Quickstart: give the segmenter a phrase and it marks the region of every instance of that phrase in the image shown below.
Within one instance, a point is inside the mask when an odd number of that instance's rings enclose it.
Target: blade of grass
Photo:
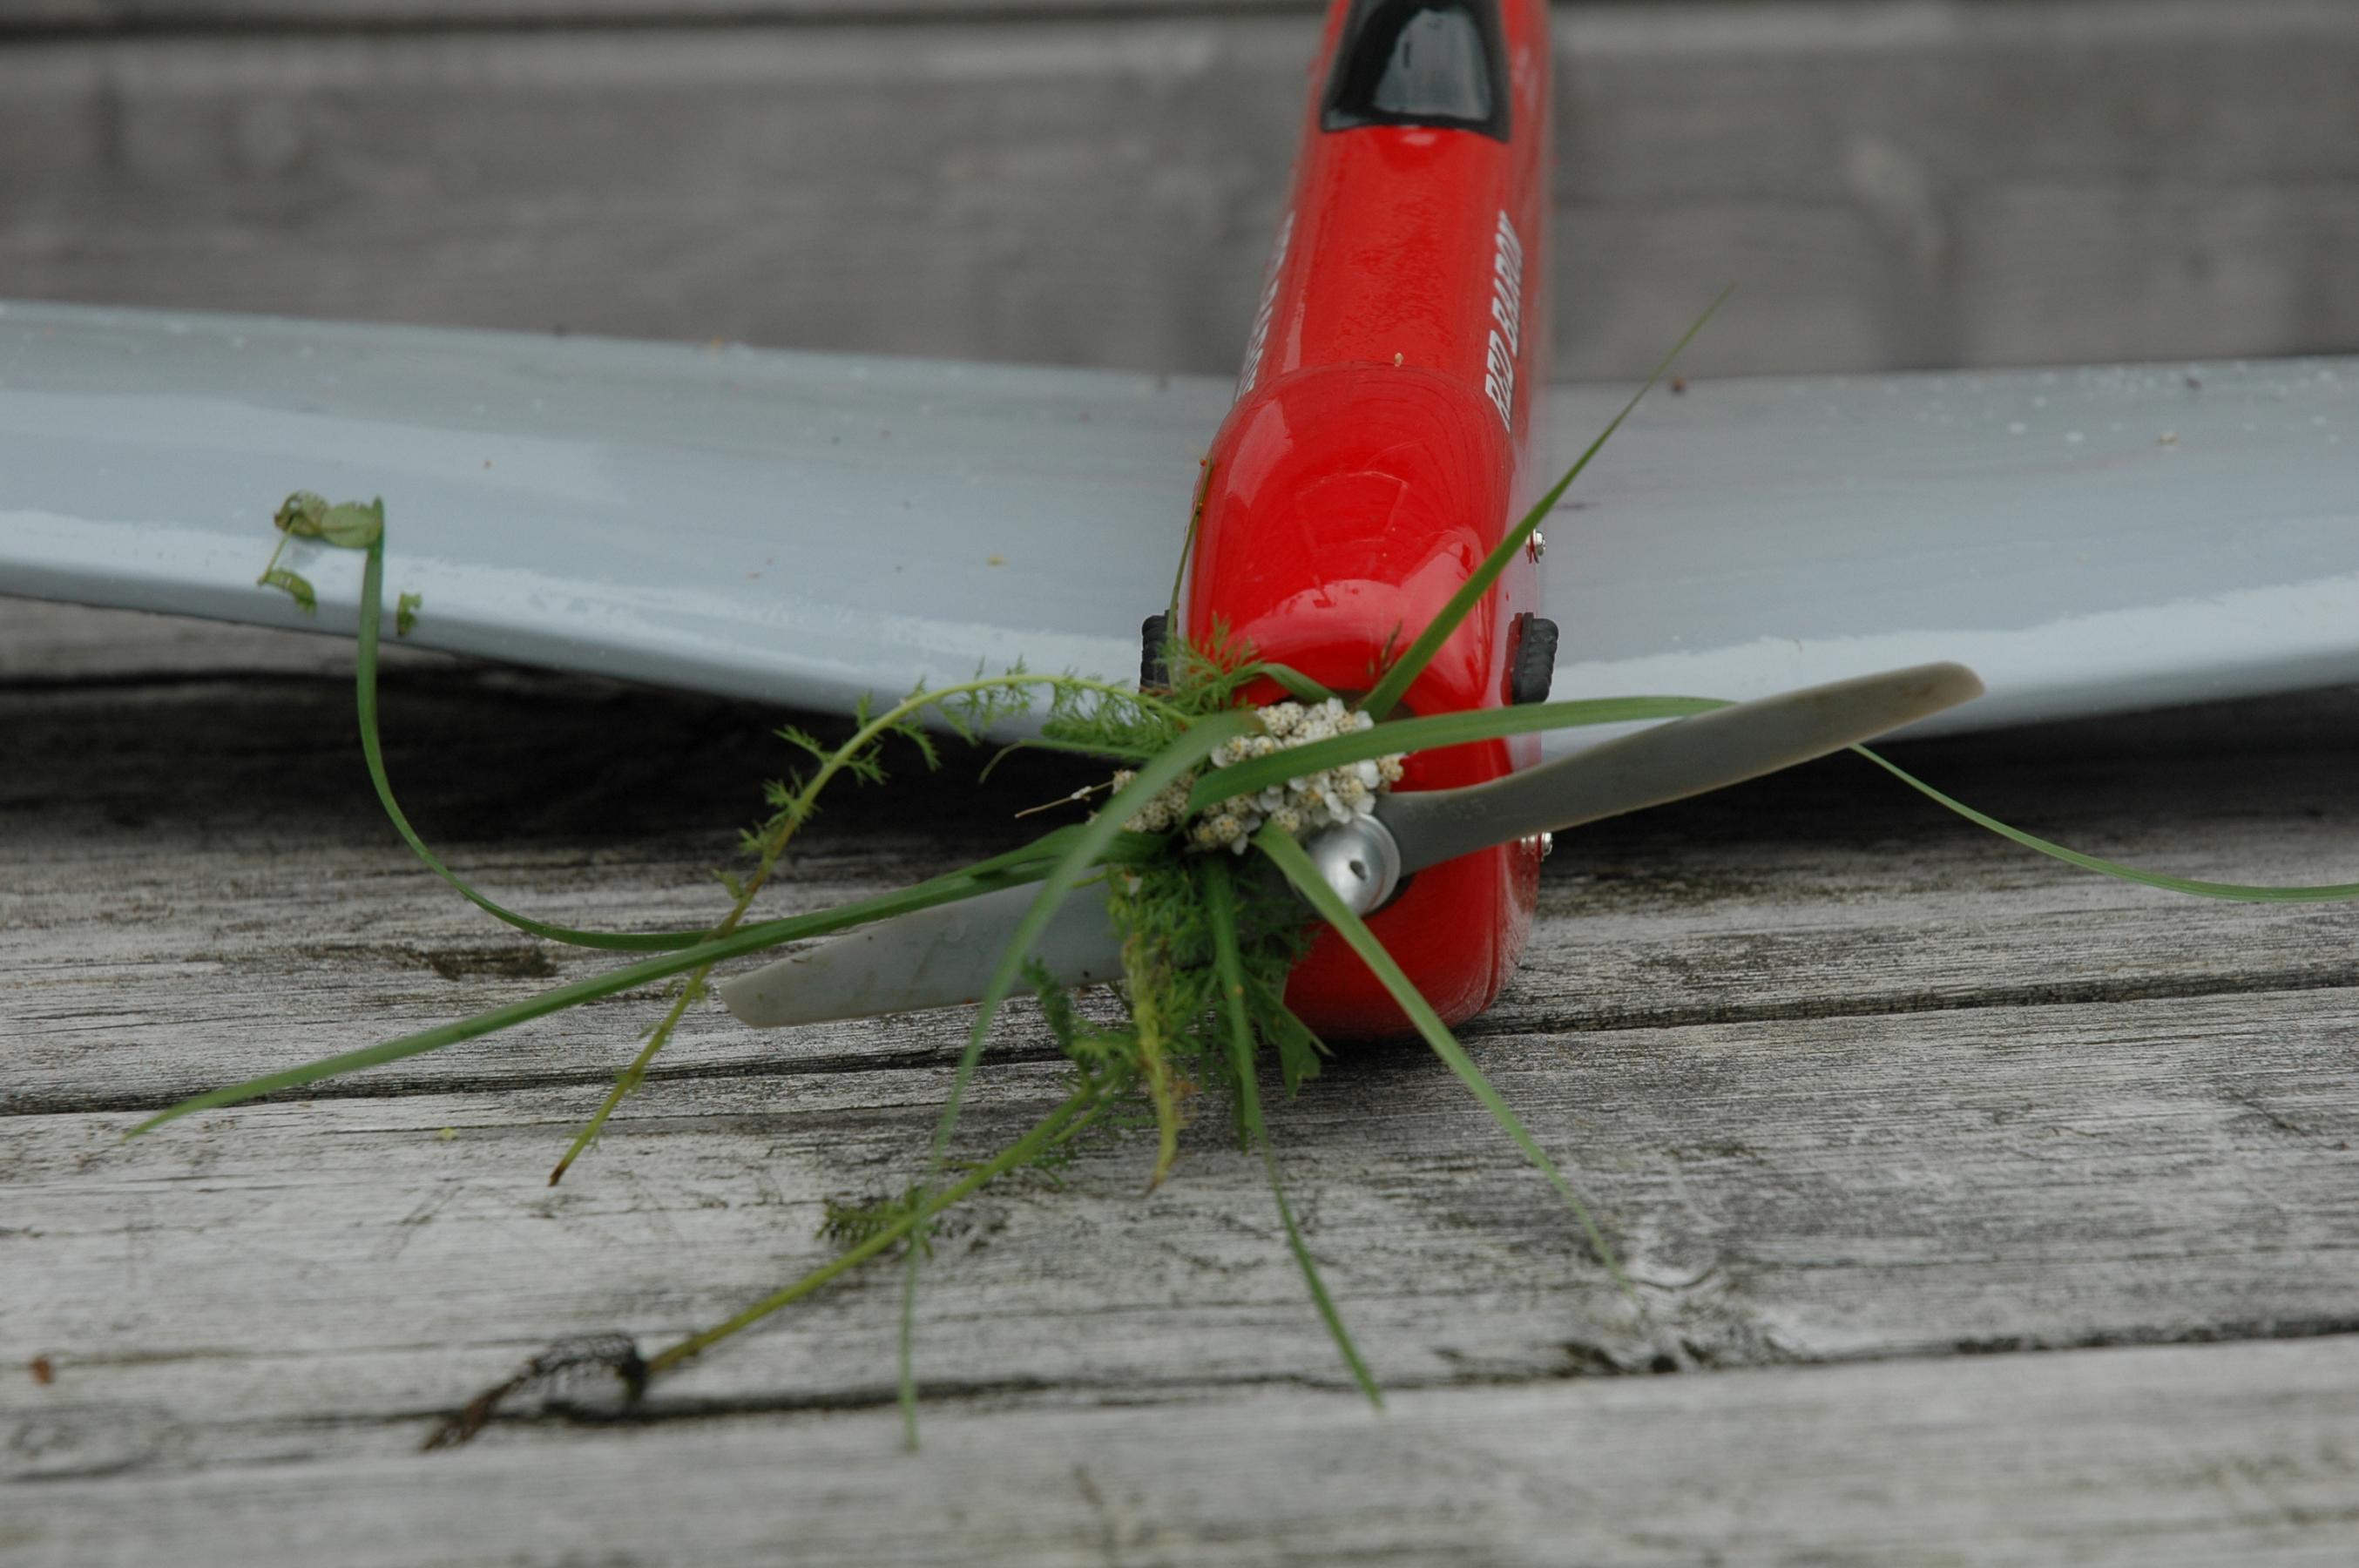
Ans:
[[[2087,870],[2127,881],[2194,897],[2244,902],[2323,902],[2359,899],[2359,883],[2272,887],[2212,882],[2152,873],[2075,851],[2013,827],[1953,799],[1862,745],[1850,748],[1915,789],[1955,813],[2019,844]]]
[[[853,736],[832,751],[791,725],[777,733],[818,758],[819,766],[790,791],[781,785],[775,801],[778,809],[756,834],[747,835],[756,861],[750,876],[730,884],[733,905],[707,934],[707,941],[723,940],[738,928],[802,823],[809,820],[829,781],[845,773],[875,783],[885,777],[875,751],[896,735],[916,746],[930,768],[939,763],[936,748],[913,722],[929,708],[956,733],[972,740],[1006,697],[1021,694],[1016,708],[1029,708],[1031,688],[1047,686],[1061,696],[1093,692],[1101,700],[1157,708],[1180,716],[1158,698],[1083,677],[1029,672],[1019,664],[1006,672],[930,689],[921,686],[879,714],[863,700]],[[589,1147],[612,1113],[642,1080],[654,1057],[665,1048],[690,1004],[703,993],[710,964],[695,968],[668,1014],[659,1021],[550,1173],[551,1186],[561,1181],[571,1161]]]
[[[1683,717],[1732,705],[1721,700],[1675,696],[1642,696],[1626,698],[1588,699],[1443,713],[1386,722],[1375,726],[1246,760],[1204,774],[1191,789],[1187,809],[1198,812],[1231,797],[1251,793],[1321,769],[1393,753],[1427,751],[1516,735],[1610,724]]]
[[[1216,467],[1211,461],[1202,463],[1202,471],[1171,587],[1165,625],[1167,637],[1178,636],[1180,631],[1180,603],[1187,572],[1206,507]]]
[[[689,1007],[706,994],[709,964],[691,972],[663,1017],[647,1031],[643,1044],[608,1090],[591,1117],[579,1128],[548,1175],[548,1186],[560,1185],[575,1160],[595,1142],[600,1133],[625,1099],[639,1088],[655,1058],[663,1051]]]
[[[664,954],[553,988],[472,1017],[191,1096],[142,1122],[125,1136],[133,1138],[186,1115],[234,1104],[399,1060],[508,1029],[517,1024],[736,956],[1037,880],[1046,866],[999,856],[1006,868],[988,871],[962,870],[855,903],[745,928],[730,936],[682,953]]]
[[[1384,1405],[1380,1387],[1343,1323],[1297,1224],[1284,1192],[1275,1152],[1263,1120],[1229,868],[1219,857],[1205,857],[1201,871],[1209,926],[1213,939],[1218,998],[1228,1025],[1242,1121],[1249,1142],[1259,1147],[1286,1236],[1319,1315],[1365,1397],[1379,1410]]]
[[[705,940],[706,930],[640,933],[594,932],[549,923],[509,909],[483,895],[451,869],[419,837],[396,799],[383,759],[378,714],[378,670],[382,619],[384,546],[381,537],[366,550],[361,601],[355,681],[355,699],[363,751],[368,775],[382,807],[394,827],[419,859],[466,898],[499,920],[537,937],[571,945],[614,951],[666,951],[692,946]]]
[[[1034,750],[1049,751],[1085,757],[1099,760],[1135,765],[1152,757],[1153,753],[1143,746],[1127,746],[1107,742],[1081,743],[1034,736],[1006,744],[993,755],[977,775],[977,782],[985,782],[1004,759],[1019,751]]]
[[[1331,700],[1335,694],[1326,686],[1289,666],[1267,661],[1256,660],[1240,672],[1254,674],[1267,678],[1286,691],[1291,698],[1306,704],[1314,705]]]
[[[767,875],[767,862],[756,874],[730,916],[717,927],[691,931],[637,933],[592,931],[542,921],[510,909],[485,897],[456,874],[423,842],[399,806],[384,764],[378,713],[378,670],[382,632],[384,545],[381,535],[365,549],[355,681],[357,714],[366,768],[381,806],[403,840],[422,863],[484,912],[528,934],[570,945],[624,952],[663,952],[694,946],[733,931],[754,887]],[[1003,677],[976,679],[907,700],[871,724],[824,767],[804,791],[811,797],[865,744],[915,709],[973,691],[1017,686],[1068,684],[1161,707],[1157,700],[1103,683],[1015,670]]]
[[[928,1173],[918,1195],[941,1174],[966,1088],[990,1034],[997,1008],[1013,990],[1032,949],[1061,900],[1142,806],[1226,741],[1257,729],[1260,719],[1249,710],[1236,710],[1200,719],[1154,759],[1145,764],[1090,822],[1068,828],[1072,836],[1063,855],[1049,868],[1034,900],[1011,938],[982,998],[967,1045],[960,1059],[929,1153]],[[906,1442],[913,1450],[917,1445],[913,1352],[915,1286],[924,1248],[912,1247],[904,1286],[899,1333],[899,1390]]]
[[[1569,469],[1501,540],[1400,658],[1392,664],[1360,705],[1379,719],[1385,717],[1422,671],[1553,509],[1568,488],[1723,304],[1731,290],[1726,289],[1693,322],[1644,383]]]
[[[579,1157],[592,1146],[622,1103],[641,1085],[655,1058],[665,1049],[690,1007],[705,994],[711,967],[709,963],[694,970],[661,1019],[648,1031],[641,1047],[618,1075],[590,1118],[579,1127],[548,1177],[549,1186],[559,1185]],[[1020,856],[1022,864],[1051,864],[1081,824],[1067,824],[1018,851],[967,868],[969,874],[987,874],[999,868],[999,862]],[[710,934],[715,941],[726,937],[748,905],[754,887],[741,888],[728,919]],[[1123,834],[1123,841],[1140,839],[1145,835]]]
[[[1516,735],[1599,724],[1684,717],[1732,705],[1723,700],[1678,695],[1582,700],[1433,715],[1384,723],[1364,730],[1234,764],[1202,775],[1192,789],[1187,808],[1192,812],[1324,768],[1392,753],[1429,751]],[[2098,874],[2190,896],[2249,902],[2321,902],[2359,900],[2359,883],[2274,887],[2204,881],[2150,872],[2075,851],[2006,824],[1939,790],[1866,746],[1854,746],[1860,755],[1948,810],[2026,847]]]
[[[1254,845],[1274,863],[1309,903],[1332,926],[1376,976],[1436,1054],[1466,1084],[1527,1159],[1564,1197],[1601,1263],[1643,1321],[1645,1311],[1585,1203],[1479,1069],[1370,930],[1329,885],[1294,838],[1274,826],[1265,826],[1253,839]]]
[[[663,1373],[806,1295],[897,1242],[911,1237],[924,1224],[999,1177],[1036,1159],[1055,1143],[1060,1134],[1107,1092],[1104,1085],[1093,1080],[1064,1101],[1012,1146],[940,1192],[922,1197],[907,1214],[801,1279],[719,1323],[681,1341],[648,1359],[648,1376]]]

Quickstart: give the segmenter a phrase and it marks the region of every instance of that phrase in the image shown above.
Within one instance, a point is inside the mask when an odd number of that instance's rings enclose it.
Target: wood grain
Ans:
[[[353,28],[647,26],[651,25],[841,22],[888,24],[917,19],[1006,19],[1034,16],[1115,16],[1221,11],[1319,11],[1323,0],[13,0],[0,31],[67,28],[129,32],[270,27],[335,31]]]
[[[534,1427],[462,1456],[320,1457],[125,1481],[86,1475],[11,1488],[0,1543],[11,1563],[333,1561],[355,1564],[726,1563],[1277,1563],[1864,1565],[1945,1568],[2063,1562],[2105,1568],[2341,1568],[2358,1514],[2351,1443],[2359,1356],[2349,1340],[1571,1382],[1401,1394],[1380,1417],[1342,1397],[1270,1388],[1220,1401],[1013,1410],[986,1399],[934,1411],[922,1454],[899,1456],[874,1417],[742,1411],[620,1432]]]
[[[121,1144],[137,1116],[188,1092],[525,995],[604,961],[525,942],[458,902],[384,827],[358,764],[341,643],[0,599],[0,1563],[806,1562],[2345,1564],[2359,1527],[2358,924],[2349,909],[2180,901],[2029,858],[1842,761],[1566,837],[1549,867],[1528,963],[1468,1044],[1593,1201],[1650,1315],[1643,1326],[1497,1130],[1419,1050],[1361,1047],[1273,1116],[1296,1203],[1343,1312],[1392,1392],[1381,1417],[1360,1404],[1300,1291],[1261,1177],[1207,1105],[1171,1183],[1143,1197],[1141,1150],[1117,1141],[1047,1183],[995,1189],[945,1234],[919,1314],[927,1451],[897,1455],[890,1269],[853,1277],[624,1408],[595,1380],[517,1401],[469,1453],[416,1455],[427,1422],[560,1336],[621,1331],[654,1349],[818,1261],[821,1205],[907,1181],[946,1085],[956,1014],[758,1037],[701,1011],[602,1144],[554,1191],[543,1174],[652,1013],[636,998]],[[1277,205],[1317,6],[1303,0],[30,0],[0,17],[0,289],[38,296],[1221,371],[1233,362]],[[2332,2],[1773,3],[1562,7],[1555,282],[1563,374],[1636,372],[1734,275],[1741,291],[1693,362],[1700,373],[2253,354],[2359,345],[2359,13]],[[426,833],[494,892],[533,910],[639,930],[702,922],[759,779],[787,766],[764,710],[400,651],[386,677],[390,765]],[[2193,876],[2296,882],[2359,877],[2359,690],[1908,747],[1907,762],[1987,810],[2086,849]],[[917,777],[839,800],[807,837],[776,907],[813,908],[1000,848],[1076,771],[1019,757],[979,794]],[[976,1089],[965,1147],[1006,1139],[1055,1095],[1054,1054],[1021,1008]]]
[[[349,703],[349,650],[332,640],[0,600],[0,685],[11,682],[7,909],[46,945],[19,969],[14,1103],[151,1105],[316,1052],[321,1029],[387,1007],[417,1024],[600,967],[596,954],[537,949],[453,898],[384,828],[360,768]],[[2348,909],[2190,901],[2089,877],[1998,843],[1846,759],[1566,837],[1548,871],[1541,922],[1519,982],[1477,1030],[1566,1031],[2102,999],[2343,987],[2359,973]],[[626,929],[677,929],[712,916],[718,867],[763,779],[788,765],[760,709],[408,654],[386,679],[388,764],[416,821],[468,873],[518,907]],[[2348,808],[2355,698],[2349,693],[1913,748],[1926,772],[1984,808],[2089,850],[2195,876],[2298,882],[2359,867],[2359,823]],[[1004,786],[975,798],[906,779],[897,790],[846,797],[822,820],[777,907],[781,912],[887,887],[1017,843],[1013,811],[1069,793],[1083,776],[1044,761],[1001,774]],[[612,1025],[552,1022],[529,1062],[473,1051],[467,1083],[595,1081],[607,1071]],[[159,1061],[152,1016],[121,1007],[125,981],[200,975],[228,1027],[179,1041]],[[667,1060],[720,1069],[760,1062],[776,1041],[718,1023],[692,1029]],[[444,1083],[429,1058],[384,1070],[383,1083]],[[875,1030],[855,1025],[827,1038],[857,1053]],[[144,659],[176,661],[170,680],[129,673]],[[2098,934],[2103,959],[2076,956]]]
[[[0,280],[21,296],[1212,371],[1234,365],[1282,192],[1317,10],[1295,5],[902,6],[886,21],[833,5],[759,5],[720,11],[396,1],[310,16],[255,0],[113,8],[91,0],[89,30],[60,27],[0,49]],[[1555,284],[1561,375],[1636,375],[1727,282],[1739,290],[1691,361],[1701,374],[2318,352],[2359,344],[2359,12],[2333,1],[1780,4],[1565,6],[1560,15]]]
[[[46,1358],[53,1381],[0,1374],[0,1561],[735,1561],[792,1531],[799,1560],[1866,1562],[2331,1563],[2359,1513],[2347,1436],[2359,1291],[2359,996],[2349,911],[2206,905],[2085,878],[1948,823],[1863,768],[1820,767],[1571,836],[1549,869],[1532,963],[1469,1045],[1594,1203],[1651,1316],[1643,1328],[1497,1129],[1419,1049],[1358,1047],[1274,1116],[1292,1188],[1343,1311],[1394,1394],[1386,1417],[1358,1405],[1288,1260],[1261,1177],[1207,1105],[1172,1182],[1143,1198],[1140,1149],[1117,1141],[1046,1185],[995,1189],[949,1233],[920,1303],[928,1454],[892,1461],[892,1270],[859,1275],[661,1385],[626,1420],[595,1382],[520,1403],[467,1455],[410,1458],[426,1422],[556,1338],[622,1331],[652,1350],[820,1260],[820,1204],[907,1181],[946,1085],[955,1014],[756,1037],[704,1013],[563,1188],[541,1178],[650,1011],[632,1001],[120,1144],[136,1112],[194,1088],[506,999],[597,964],[509,937],[417,869],[377,819],[352,749],[345,651],[325,639],[0,601],[0,1363]],[[719,903],[706,876],[776,753],[754,708],[414,656],[386,676],[390,761],[422,826],[462,864],[528,907],[638,926],[694,922]],[[2093,848],[2201,874],[2315,878],[2359,863],[2348,790],[2359,691],[1915,746],[1908,760],[1967,797]],[[845,798],[815,825],[788,899],[833,900],[1006,844],[1011,810],[1071,788],[1071,768],[1019,758],[978,794],[916,778]],[[967,1148],[1005,1140],[1053,1099],[1057,1069],[1035,1024],[1019,1016],[974,1094]]]
[[[2354,1332],[2359,1269],[2352,1000],[2302,994],[2248,999],[2053,1009],[1484,1040],[1476,1059],[1591,1198],[1664,1339],[1654,1344],[1581,1244],[1578,1226],[1478,1108],[1421,1053],[1368,1052],[1283,1111],[1274,1126],[1338,1301],[1387,1383],[1408,1387],[1651,1368],[1674,1343],[1708,1367]],[[571,1085],[335,1099],[214,1115],[117,1149],[125,1116],[50,1112],[16,1122],[5,1161],[12,1209],[38,1222],[11,1241],[12,1318],[84,1398],[136,1404],[211,1441],[213,1464],[308,1423],[456,1405],[543,1342],[614,1331],[641,1335],[649,1353],[825,1261],[821,1200],[887,1194],[915,1177],[949,1074],[925,1057],[950,1031],[902,1025],[900,1061],[769,1062],[764,1071],[673,1078],[642,1096],[560,1190],[540,1180],[592,1099]],[[929,1282],[920,1322],[928,1387],[1170,1399],[1249,1383],[1349,1387],[1281,1243],[1258,1163],[1236,1153],[1211,1106],[1172,1183],[1142,1200],[1143,1150],[1119,1145],[1090,1158],[1058,1188],[1008,1187],[976,1206]],[[661,1387],[654,1409],[745,1400],[877,1408],[891,1401],[895,1270],[876,1269]],[[964,1149],[985,1154],[1055,1103],[1059,1072],[1040,1062],[998,1062],[977,1094]]]

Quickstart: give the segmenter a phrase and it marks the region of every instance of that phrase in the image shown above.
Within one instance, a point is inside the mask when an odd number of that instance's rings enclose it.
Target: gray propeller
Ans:
[[[1374,817],[1310,835],[1304,846],[1346,902],[1364,913],[1389,898],[1404,876],[1481,848],[1655,806],[1738,783],[1842,749],[1983,694],[1981,680],[1962,665],[1940,662],[1779,694],[1662,724],[1496,781],[1453,789],[1392,793],[1378,801]],[[720,996],[738,1019],[756,1027],[773,1027],[958,1005],[978,1000],[1036,889],[1019,887],[857,930],[719,985]],[[1099,887],[1084,885],[1063,900],[1033,954],[1059,982],[1082,985],[1120,978],[1120,940]]]
[[[855,929],[717,985],[722,1000],[743,1023],[766,1028],[926,1009],[979,1001],[1007,943],[1038,891],[1027,884]],[[1072,985],[1121,978],[1120,940],[1099,886],[1085,883],[1063,899],[1034,949],[1034,955],[1058,981]]]
[[[1404,875],[1515,837],[1564,829],[1724,788],[1837,751],[1982,695],[1984,688],[1973,671],[1955,663],[1935,663],[1852,679],[1726,707],[1647,729],[1484,785],[1387,795],[1376,813],[1398,841]]]

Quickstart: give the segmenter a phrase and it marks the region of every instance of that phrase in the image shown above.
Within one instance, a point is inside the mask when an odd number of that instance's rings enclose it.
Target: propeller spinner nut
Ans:
[[[1397,889],[1401,878],[1402,858],[1394,834],[1378,820],[1364,816],[1317,833],[1304,841],[1302,846],[1331,888],[1357,914],[1366,914],[1386,902]]]

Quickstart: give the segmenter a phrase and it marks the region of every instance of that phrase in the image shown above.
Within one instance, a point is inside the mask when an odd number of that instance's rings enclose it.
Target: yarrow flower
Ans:
[[[1160,834],[1186,823],[1188,848],[1198,851],[1224,848],[1242,855],[1253,833],[1267,822],[1292,834],[1370,815],[1378,797],[1403,778],[1405,752],[1317,770],[1248,795],[1234,796],[1211,807],[1189,823],[1185,806],[1196,777],[1192,771],[1160,791],[1124,824],[1130,831]],[[1210,762],[1215,768],[1374,727],[1368,713],[1347,709],[1340,699],[1330,698],[1315,705],[1283,701],[1259,711],[1264,732],[1226,742],[1213,752]],[[1126,769],[1114,776],[1117,789],[1136,777]]]

